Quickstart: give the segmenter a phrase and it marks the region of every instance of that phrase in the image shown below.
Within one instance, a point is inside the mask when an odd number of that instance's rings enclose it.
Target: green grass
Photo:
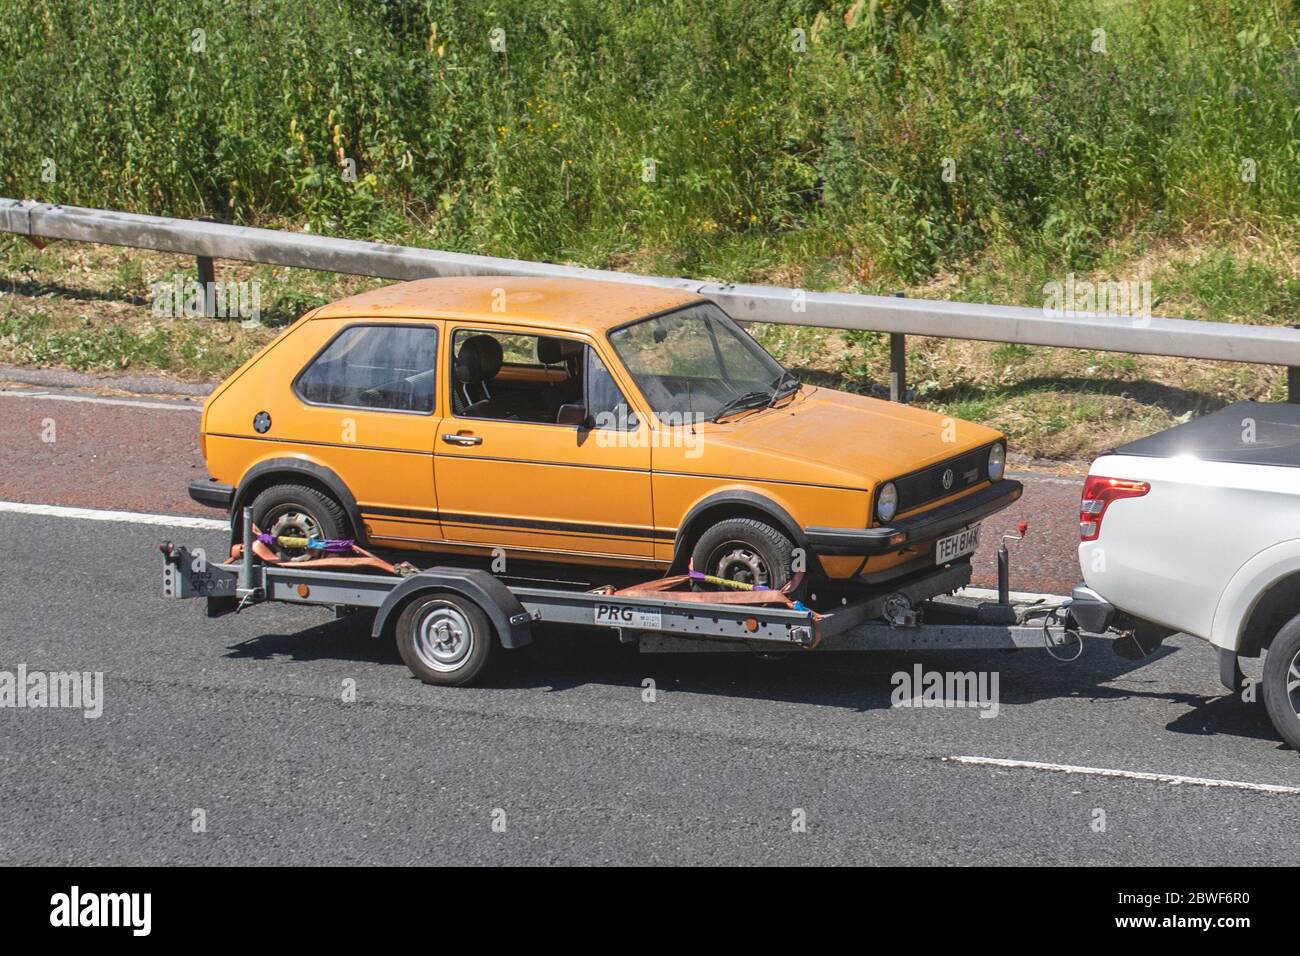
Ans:
[[[1164,296],[1186,295],[1199,305],[1199,317],[1220,322],[1238,321],[1254,324],[1288,324],[1300,322],[1300,277],[1280,273],[1276,267],[1259,260],[1242,260],[1229,254],[1219,254],[1185,269],[1165,271],[1157,276]]]
[[[87,372],[119,372],[138,369],[171,371],[187,378],[207,379],[224,376],[256,352],[265,341],[265,335],[233,329],[213,323],[139,323],[131,325],[93,320],[87,313],[69,319],[46,311],[30,311],[7,307],[0,309],[0,359],[9,364],[62,367]]]

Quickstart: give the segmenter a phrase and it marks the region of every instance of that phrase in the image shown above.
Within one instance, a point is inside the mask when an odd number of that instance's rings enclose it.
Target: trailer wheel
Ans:
[[[1283,626],[1269,646],[1266,657],[1263,678],[1263,697],[1270,719],[1279,733],[1293,749],[1300,751],[1300,614]]]
[[[396,623],[396,641],[400,656],[411,671],[425,683],[448,686],[458,686],[470,683],[482,674],[492,655],[495,638],[487,616],[475,603],[457,594],[439,592],[416,597],[402,611]]]

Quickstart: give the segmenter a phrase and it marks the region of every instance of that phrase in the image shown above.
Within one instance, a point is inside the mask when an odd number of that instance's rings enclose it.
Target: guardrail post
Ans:
[[[903,403],[907,402],[906,385],[906,336],[902,333],[890,333],[890,400],[894,402]],[[895,297],[904,297],[902,293],[896,293]]]
[[[1300,404],[1300,367],[1294,366],[1287,366],[1287,390],[1286,403]],[[1300,325],[1293,324],[1289,327],[1294,330],[1300,330]]]
[[[894,402],[906,403],[906,336],[902,333],[890,333],[890,400]]]
[[[208,318],[216,317],[215,292],[215,262],[212,257],[204,256],[196,256],[198,281],[202,290],[203,300],[203,317]],[[197,221],[210,222],[215,221],[210,217],[198,217]]]

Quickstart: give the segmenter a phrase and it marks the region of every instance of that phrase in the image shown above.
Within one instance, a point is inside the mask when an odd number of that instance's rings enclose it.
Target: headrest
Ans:
[[[500,370],[503,360],[502,346],[494,337],[484,334],[477,334],[466,339],[461,345],[455,364],[455,370],[458,381],[465,384],[477,384],[493,379]]]
[[[539,337],[537,344],[537,357],[539,362],[547,365],[558,364],[571,357],[579,355],[583,348],[583,344],[577,340],[549,337]]]

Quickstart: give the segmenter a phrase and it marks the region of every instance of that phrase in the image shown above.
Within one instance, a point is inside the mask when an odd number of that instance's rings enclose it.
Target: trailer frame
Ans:
[[[163,596],[176,599],[205,597],[210,618],[269,602],[331,606],[339,610],[374,609],[372,636],[381,637],[401,616],[402,609],[422,596],[450,594],[479,608],[490,622],[497,642],[507,650],[531,643],[533,625],[545,623],[613,630],[622,643],[635,643],[643,653],[862,651],[1043,648],[1062,659],[1074,659],[1083,648],[1078,626],[1068,615],[1069,599],[1052,601],[1042,597],[1010,599],[1005,541],[999,552],[1000,592],[992,602],[959,595],[972,579],[969,558],[911,574],[889,589],[822,603],[820,614],[802,605],[794,608],[684,600],[644,594],[628,595],[571,587],[535,586],[476,567],[437,565],[406,576],[259,562],[248,547],[237,562],[208,563],[200,550],[163,543]],[[244,541],[251,540],[251,512],[244,509]]]

